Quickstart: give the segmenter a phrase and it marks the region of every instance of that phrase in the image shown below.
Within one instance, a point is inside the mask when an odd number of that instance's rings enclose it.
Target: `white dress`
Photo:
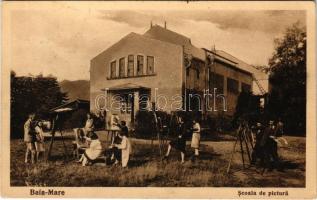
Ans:
[[[87,159],[94,160],[100,156],[102,152],[102,147],[101,143],[99,139],[94,139],[96,140],[91,140],[91,142],[89,146],[90,147],[85,150],[85,155],[89,158]]]
[[[200,127],[199,123],[195,123],[193,127],[193,129],[197,129],[197,130],[193,132],[191,144],[192,149],[193,148],[198,149],[200,145]]]
[[[44,152],[45,151],[44,140],[44,136],[42,128],[38,126],[36,126],[35,129],[36,135],[37,133],[36,137],[35,148],[36,146],[36,151],[40,152]]]
[[[125,136],[123,136],[121,144],[117,145],[118,148],[122,150],[122,158],[121,163],[122,161],[122,167],[126,167],[128,163],[129,159],[129,155],[131,154],[131,145],[129,139]]]

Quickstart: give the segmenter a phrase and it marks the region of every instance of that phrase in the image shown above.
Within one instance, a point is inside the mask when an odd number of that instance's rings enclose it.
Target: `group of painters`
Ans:
[[[252,129],[252,131],[256,136],[254,149],[252,155],[252,163],[256,163],[258,159],[264,164],[268,162],[276,165],[278,162],[277,143],[282,142],[277,139],[283,134],[283,123],[280,121],[275,124],[271,120],[268,127],[265,128],[259,121]],[[193,150],[193,155],[190,160],[194,161],[199,157],[200,137],[201,127],[197,120],[193,120],[189,123],[184,122],[183,118],[178,117],[176,129],[177,136],[169,142],[168,147],[163,160],[167,160],[172,149],[177,149],[180,153],[181,163],[185,163],[186,145],[187,136],[191,135],[191,147]],[[114,118],[111,122],[112,129],[117,131],[112,139],[111,144],[107,150],[107,154],[108,158],[107,162],[116,165],[121,162],[122,167],[127,167],[132,147],[128,136],[129,131],[125,121],[119,122],[119,118]],[[76,146],[75,148],[81,148],[84,150],[78,162],[85,166],[90,164],[105,152],[100,141],[98,136],[94,131],[94,121],[91,115],[88,112],[86,122],[84,127],[76,130],[77,138],[81,141],[83,145]],[[43,130],[43,126],[42,122],[38,122],[34,123],[34,114],[31,114],[24,125],[24,139],[27,147],[25,157],[25,161],[27,164],[29,155],[31,155],[31,162],[33,163],[39,160],[40,153],[45,152]]]

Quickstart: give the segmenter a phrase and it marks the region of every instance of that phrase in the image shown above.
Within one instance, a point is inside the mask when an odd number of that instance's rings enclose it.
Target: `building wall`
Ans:
[[[233,93],[229,91],[228,92],[227,86],[228,88],[228,78],[230,78],[238,81],[239,86],[238,87],[239,92],[243,91],[242,90],[242,82],[251,86],[251,92],[252,90],[252,75],[232,68],[227,65],[223,63],[215,61],[211,68],[211,72],[221,75],[224,77],[224,82],[223,93],[226,98],[227,102],[227,112],[224,112],[228,115],[232,115],[234,114],[237,101],[239,94],[240,93]],[[218,111],[223,110],[223,103],[222,99],[218,98],[217,99],[216,108]],[[209,81],[213,81],[211,76]],[[215,94],[219,94],[218,92]]]
[[[177,94],[181,95],[182,91],[182,78],[183,56],[183,50],[181,46],[168,43],[152,39],[133,33],[131,33],[109,48],[91,60],[90,77],[90,108],[92,112],[96,111],[96,106],[95,101],[97,96],[103,94],[101,89],[114,87],[115,86],[130,83],[140,85],[144,87],[151,88],[151,95],[152,101],[155,97],[155,88],[157,88],[157,95],[165,95],[167,98],[167,105],[172,104],[172,96]],[[154,56],[155,75],[149,76],[143,76],[127,78],[109,79],[110,67],[110,63],[116,59],[117,71],[118,75],[119,59],[125,56],[125,66],[127,66],[127,58],[130,54],[134,55],[134,73],[136,73],[136,55],[144,55],[144,73],[147,65],[146,56]],[[170,107],[167,107],[163,110],[170,111]]]

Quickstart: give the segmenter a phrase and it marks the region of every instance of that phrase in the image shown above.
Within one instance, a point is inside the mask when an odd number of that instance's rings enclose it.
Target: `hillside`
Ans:
[[[69,100],[70,101],[77,99],[80,99],[89,100],[89,80],[78,80],[74,81],[64,80],[59,83],[61,88],[62,92],[67,92]]]

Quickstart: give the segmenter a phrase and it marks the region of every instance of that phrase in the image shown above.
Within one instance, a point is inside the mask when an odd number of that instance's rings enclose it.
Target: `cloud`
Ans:
[[[284,30],[289,25],[298,21],[303,24],[305,24],[305,11],[296,10],[292,11],[279,10],[265,11],[253,11],[247,10],[241,11],[225,10],[227,11],[219,10],[177,11],[177,10],[166,12],[167,11],[141,12],[125,10],[126,11],[102,11],[102,18],[128,24],[132,26],[140,27],[148,25],[152,21],[168,21],[168,23],[179,24],[184,24],[186,20],[205,21],[216,24],[220,28],[225,30],[240,29],[246,29],[250,31],[261,31],[271,33],[279,33]]]
[[[45,75],[52,74],[60,80],[67,79],[73,80],[80,79],[89,79],[89,67],[91,59],[131,32],[143,34],[149,27],[152,20],[154,24],[163,24],[165,20],[169,29],[189,37],[195,46],[209,48],[215,43],[217,48],[227,51],[251,64],[266,64],[274,49],[274,38],[280,36],[286,27],[299,20],[304,24],[305,18],[305,13],[301,11],[225,11],[203,10],[192,11],[164,10],[135,10],[119,10],[115,11],[97,8],[80,10],[68,8],[53,8],[46,10],[17,10],[12,12],[10,30],[12,34],[10,42],[11,68],[16,71],[18,75],[37,74],[41,72]]]

